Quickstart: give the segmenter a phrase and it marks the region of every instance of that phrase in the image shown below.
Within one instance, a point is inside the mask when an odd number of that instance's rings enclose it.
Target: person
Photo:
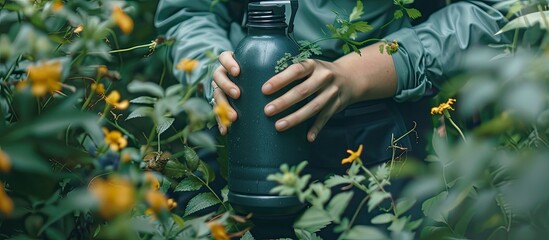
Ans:
[[[262,89],[263,93],[269,95],[278,91],[284,86],[296,81],[301,82],[265,106],[264,115],[278,117],[274,127],[281,132],[306,121],[312,122],[306,137],[314,148],[309,164],[317,178],[333,173],[343,174],[349,166],[342,166],[340,160],[346,156],[345,149],[356,149],[361,143],[364,147],[361,157],[365,165],[372,166],[391,159],[393,151],[387,150],[393,136],[402,136],[417,124],[416,131],[421,135],[427,130],[432,130],[429,113],[429,100],[445,80],[457,73],[467,51],[475,46],[509,41],[506,35],[494,35],[506,21],[504,15],[490,6],[498,0],[470,1],[460,1],[449,4],[431,15],[422,24],[415,24],[410,18],[404,17],[392,21],[396,7],[392,1],[382,0],[363,1],[365,11],[360,20],[366,21],[373,26],[372,30],[358,35],[356,41],[372,38],[381,38],[398,42],[398,52],[391,55],[379,53],[379,42],[362,47],[359,54],[354,53],[344,54],[342,50],[343,42],[338,40],[323,41],[319,43],[323,54],[291,66],[265,82]],[[156,25],[161,34],[177,39],[172,51],[173,59],[189,58],[204,59],[206,50],[212,50],[219,55],[219,64],[214,73],[212,82],[205,85],[208,96],[218,102],[229,98],[238,99],[241,93],[228,76],[238,76],[240,69],[232,52],[244,34],[242,14],[246,5],[244,1],[219,2],[212,9],[208,0],[161,0],[157,9]],[[325,37],[327,30],[325,25],[333,22],[335,18],[333,11],[349,15],[356,4],[356,0],[302,0],[295,21],[294,39],[312,41]],[[423,159],[425,152],[425,138],[410,134],[397,143],[408,155]],[[300,101],[308,101],[302,108],[285,116],[276,115]],[[178,71],[173,72],[184,83],[195,81],[192,77],[188,78]],[[239,121],[235,110],[231,110],[232,121]],[[228,129],[220,125],[219,132],[226,135]],[[390,25],[382,26],[391,21]]]

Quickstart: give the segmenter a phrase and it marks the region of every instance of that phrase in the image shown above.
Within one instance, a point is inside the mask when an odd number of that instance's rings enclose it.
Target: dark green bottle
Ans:
[[[267,96],[262,93],[261,88],[264,83],[275,74],[276,62],[287,53],[294,55],[298,53],[298,46],[287,34],[291,31],[285,21],[285,6],[281,4],[250,3],[248,7],[247,36],[240,42],[235,51],[235,58],[241,69],[240,75],[232,79],[239,87],[241,91],[240,98],[231,102],[238,115],[238,120],[233,123],[228,135],[229,169],[228,168],[229,201],[236,211],[244,214],[253,213],[254,230],[252,231],[255,238],[268,238],[291,237],[293,233],[291,228],[294,218],[304,206],[295,197],[272,195],[269,191],[278,184],[267,180],[267,175],[278,172],[281,164],[286,163],[292,166],[308,159],[309,149],[309,144],[306,139],[307,125],[302,124],[283,132],[277,132],[274,126],[276,120],[298,109],[301,105],[296,106],[272,117],[267,117],[263,110],[266,105],[293,86],[288,86],[276,94]],[[292,17],[289,22],[291,27],[297,8],[297,1],[292,1]]]

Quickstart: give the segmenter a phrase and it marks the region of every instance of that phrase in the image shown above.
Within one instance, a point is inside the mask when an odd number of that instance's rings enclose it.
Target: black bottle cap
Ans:
[[[248,5],[248,22],[246,26],[254,28],[286,28],[287,26],[285,19],[285,6],[281,4],[262,4],[253,2]]]

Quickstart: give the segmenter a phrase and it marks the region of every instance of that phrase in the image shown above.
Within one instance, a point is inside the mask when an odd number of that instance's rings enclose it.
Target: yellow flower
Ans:
[[[347,154],[348,152],[350,155],[349,157],[342,159],[341,164],[352,163],[354,160],[359,159],[363,149],[363,145],[361,144],[356,152],[355,152],[351,150],[347,150]]]
[[[60,91],[62,86],[60,82],[61,78],[61,73],[62,67],[60,61],[53,62],[44,62],[34,65],[28,66],[28,77],[30,80],[32,87],[32,94],[35,96],[43,96],[48,92],[52,93],[56,91]]]
[[[214,112],[219,119],[220,123],[221,124],[226,127],[230,126],[231,125],[231,121],[229,117],[230,106],[229,106],[228,102],[224,101],[219,101],[216,105],[214,109]]]
[[[99,214],[106,219],[110,219],[115,216],[129,211],[135,206],[135,189],[131,182],[128,180],[118,176],[114,176],[107,179],[95,178],[90,182],[89,191],[99,200]]]
[[[162,211],[168,210],[168,200],[165,195],[161,192],[156,190],[148,190],[145,197],[147,203],[148,203],[149,207],[153,212],[157,214],[161,212]]]
[[[117,26],[120,28],[123,33],[128,34],[132,32],[134,25],[132,18],[127,15],[119,6],[114,6],[113,12],[112,13],[112,17]]]
[[[62,1],[60,0],[54,0],[52,4],[52,9],[55,11],[60,11],[63,7],[64,6]]]
[[[0,184],[0,214],[4,215],[5,216],[10,216],[13,211],[14,208],[12,199],[8,196],[6,192],[5,193],[4,185],[1,181]]]
[[[11,161],[8,155],[4,151],[0,150],[0,172],[8,173],[11,169]]]
[[[100,83],[93,83],[93,85],[92,83],[90,87],[91,89],[91,90],[100,95],[103,95],[105,91],[105,87],[104,84]]]
[[[127,153],[123,153],[121,157],[121,159],[123,163],[127,163],[131,161],[132,159],[132,158],[130,154],[126,152]]]
[[[398,42],[396,41],[398,40],[393,40],[392,42],[387,45],[386,49],[388,54],[391,55],[397,52],[398,52],[399,46]]]
[[[177,202],[173,199],[171,198],[167,200],[168,209],[171,210],[177,207]]]
[[[114,151],[117,151],[126,147],[127,145],[127,140],[120,131],[115,130],[111,131],[110,131],[106,128],[102,128],[103,131],[105,135],[105,139],[104,140],[107,145],[109,145],[110,149]]]
[[[230,239],[226,230],[224,226],[221,224],[215,221],[213,222],[208,223],[212,237],[216,240],[228,240]]]
[[[431,110],[431,115],[439,114],[443,114],[444,110],[448,109],[449,110],[456,110],[450,106],[456,102],[456,99],[453,99],[451,98],[447,100],[447,102],[439,104],[439,106],[435,107],[434,106]]]
[[[150,185],[153,190],[159,190],[160,188],[160,183],[156,177],[152,172],[145,172],[145,182],[149,183]]]
[[[117,109],[123,110],[127,108],[129,105],[129,104],[128,100],[120,101],[120,97],[121,97],[119,92],[115,90],[113,90],[105,99],[106,102],[110,105]]]
[[[73,33],[77,34],[81,33],[84,29],[84,27],[81,23],[80,25],[76,27],[73,31]]]
[[[180,61],[176,66],[176,68],[183,71],[188,73],[192,73],[194,69],[198,66],[199,62],[198,60],[197,60],[185,58],[181,60]]]
[[[97,74],[101,77],[107,74],[109,70],[108,69],[105,65],[100,65],[97,69]]]

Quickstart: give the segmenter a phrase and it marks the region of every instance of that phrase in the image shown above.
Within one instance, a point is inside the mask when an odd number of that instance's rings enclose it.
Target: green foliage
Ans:
[[[183,215],[187,216],[203,209],[220,203],[219,199],[212,193],[211,192],[207,192],[205,193],[201,193],[192,198],[189,203],[186,209],[185,210],[185,214]]]
[[[296,195],[302,202],[306,201],[311,205],[293,225],[296,230],[308,232],[308,236],[317,232],[330,224],[334,224],[336,231],[341,232],[340,239],[363,239],[366,233],[374,239],[390,239],[382,232],[374,227],[354,225],[355,217],[351,220],[342,217],[344,212],[349,206],[350,201],[354,194],[354,190],[349,190],[333,195],[330,188],[340,185],[354,186],[359,191],[366,193],[362,201],[366,203],[369,212],[376,208],[382,211],[371,222],[375,224],[391,224],[388,228],[394,234],[409,234],[420,226],[421,220],[412,221],[411,217],[404,214],[416,203],[412,198],[402,198],[394,201],[391,194],[384,189],[390,184],[389,178],[391,170],[388,165],[383,164],[378,167],[375,174],[363,166],[360,159],[356,159],[352,164],[346,175],[333,175],[322,183],[318,182],[309,183],[310,175],[299,176],[307,163],[303,161],[300,165],[292,167],[281,165],[281,173],[269,175],[268,180],[277,181],[280,185],[272,189],[272,192],[282,195]],[[391,208],[387,209],[380,207],[381,202],[390,201]],[[358,206],[355,206],[356,216],[362,208]],[[393,213],[385,213],[390,211]]]
[[[298,41],[300,47],[298,55],[294,56],[287,52],[282,58],[278,60],[275,69],[276,73],[280,72],[287,68],[290,63],[297,63],[302,62],[316,55],[322,55],[322,50],[318,44],[320,41],[334,40],[338,40],[343,42],[342,46],[342,50],[344,54],[354,53],[361,54],[360,49],[365,44],[378,41],[383,43],[380,47],[380,54],[386,50],[387,54],[395,54],[398,50],[398,43],[395,41],[391,43],[387,40],[374,38],[361,41],[356,41],[358,34],[371,31],[374,28],[367,22],[360,19],[364,13],[364,6],[362,0],[358,0],[349,17],[343,17],[339,12],[334,12],[336,16],[334,22],[326,25],[329,36],[318,39],[312,42],[306,41]],[[384,28],[394,21],[403,17],[405,12],[410,19],[416,19],[422,16],[419,10],[412,8],[407,8],[406,5],[413,3],[413,1],[405,1],[395,0],[394,3],[399,9],[395,10],[393,19],[382,26]]]
[[[230,229],[229,208],[209,185],[216,178],[212,168],[198,157],[197,150],[212,151],[216,148],[215,140],[202,131],[214,120],[211,107],[201,96],[199,84],[184,86],[173,79],[167,73],[173,66],[168,60],[169,47],[175,40],[158,36],[150,21],[153,17],[157,1],[0,1],[0,28],[4,30],[0,35],[0,135],[0,186],[5,193],[0,200],[0,239],[206,239],[211,235],[207,222],[215,217],[203,209],[222,204],[215,219]],[[174,200],[167,197],[174,192],[193,196],[186,206],[176,206]],[[113,14],[118,6],[125,22],[139,27],[139,31],[124,30]],[[207,78],[212,71],[204,71],[199,79]],[[6,203],[13,203],[12,210]]]

